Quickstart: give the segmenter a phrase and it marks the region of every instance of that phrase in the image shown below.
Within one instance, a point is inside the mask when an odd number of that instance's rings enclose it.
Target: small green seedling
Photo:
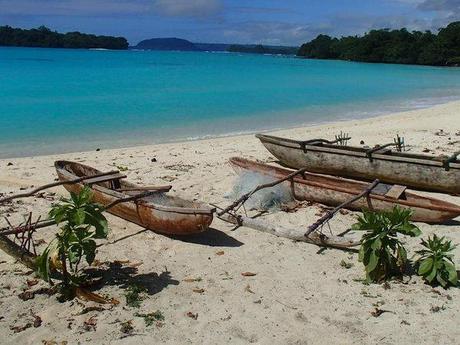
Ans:
[[[130,285],[127,289],[125,296],[126,300],[126,304],[131,307],[138,308],[140,307],[143,299],[144,299],[144,295],[143,295],[146,291],[146,290],[143,286],[137,285]]]
[[[425,249],[416,252],[420,256],[417,260],[418,268],[418,274],[424,278],[426,282],[432,285],[440,284],[442,287],[455,286],[458,284],[458,277],[454,262],[453,261],[453,255],[451,252],[457,247],[450,241],[445,239],[445,237],[439,237],[435,234],[426,240],[422,239],[421,244]]]
[[[61,270],[63,284],[65,289],[77,287],[86,281],[85,277],[82,273],[80,265],[81,265],[83,258],[89,266],[93,263],[96,253],[96,244],[95,239],[103,239],[107,238],[108,232],[108,226],[107,221],[103,214],[103,207],[97,203],[93,203],[91,190],[86,187],[78,194],[71,192],[71,199],[62,199],[60,203],[53,206],[49,213],[49,217],[61,226],[60,230],[44,251],[37,259],[37,266],[39,275],[46,281],[51,281],[50,274],[53,269]]]

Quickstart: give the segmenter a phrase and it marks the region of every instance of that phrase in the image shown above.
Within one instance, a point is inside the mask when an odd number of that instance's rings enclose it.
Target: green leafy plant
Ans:
[[[83,257],[89,265],[94,261],[96,253],[96,244],[95,239],[103,239],[107,238],[108,232],[108,226],[106,218],[102,215],[103,209],[101,205],[91,202],[92,197],[91,190],[86,186],[79,194],[71,193],[70,199],[62,199],[60,203],[54,205],[49,213],[49,217],[56,222],[56,224],[61,225],[60,230],[42,254],[38,257],[37,262],[38,272],[41,277],[47,281],[51,281],[50,274],[53,268],[60,270],[62,274],[62,280],[66,288],[79,286],[84,280],[80,267]]]
[[[142,317],[144,320],[146,326],[150,326],[154,324],[155,321],[164,321],[165,318],[162,312],[158,310],[157,311],[150,313],[146,314],[138,313],[133,314],[138,317]]]
[[[391,211],[380,212],[364,211],[362,216],[358,218],[358,222],[352,226],[353,230],[367,231],[362,237],[359,255],[359,261],[363,263],[365,267],[366,277],[366,283],[374,282],[379,283],[388,279],[394,276],[401,275],[407,262],[407,252],[403,245],[398,238],[398,234],[414,237],[421,234],[420,228],[410,222],[412,211],[395,206]]]
[[[422,276],[429,284],[439,284],[443,287],[454,286],[458,285],[458,277],[454,262],[453,261],[453,254],[450,253],[457,247],[450,241],[445,239],[445,237],[439,237],[435,234],[426,240],[422,239],[421,244],[425,249],[417,251],[419,258],[417,259],[418,269],[418,274]]]
[[[131,307],[139,308],[144,298],[143,294],[147,291],[146,290],[143,286],[137,285],[130,285],[127,289],[125,296],[126,300],[126,304]]]

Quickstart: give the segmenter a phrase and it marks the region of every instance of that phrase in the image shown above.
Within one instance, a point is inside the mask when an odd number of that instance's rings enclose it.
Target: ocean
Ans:
[[[193,52],[118,51],[18,48],[0,47],[0,158],[37,155],[188,140],[285,128],[345,119],[369,117],[390,112],[428,106],[460,98],[460,68],[449,68],[359,63],[339,61],[308,60],[291,57],[228,53]]]

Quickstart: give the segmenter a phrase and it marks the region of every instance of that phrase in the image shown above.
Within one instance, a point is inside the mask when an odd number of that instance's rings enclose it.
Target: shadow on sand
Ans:
[[[192,235],[184,236],[168,236],[166,237],[184,242],[202,245],[214,247],[241,247],[244,243],[239,241],[223,232],[219,230],[213,228],[209,228],[208,230],[202,233]]]
[[[98,277],[99,279],[98,283],[92,286],[92,290],[97,290],[103,286],[117,286],[120,288],[125,289],[131,286],[136,285],[144,287],[149,295],[153,295],[160,292],[169,285],[179,285],[179,281],[172,278],[170,272],[166,270],[159,274],[155,272],[141,274],[137,274],[138,271],[136,267],[126,266],[119,262],[110,262],[108,267],[105,269],[100,269],[88,270],[87,273],[94,277]]]
[[[196,244],[214,247],[241,247],[244,243],[239,241],[223,232],[219,230],[210,227],[207,231],[197,234],[182,236],[168,235],[157,233],[156,234],[164,236],[174,240],[178,240],[183,242]],[[122,241],[151,230],[144,229],[137,232],[127,235],[121,237],[110,242],[104,243],[99,244],[98,247],[102,246],[115,244]]]

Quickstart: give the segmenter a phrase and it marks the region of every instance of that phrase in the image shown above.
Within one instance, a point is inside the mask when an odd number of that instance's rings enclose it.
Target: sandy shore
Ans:
[[[201,236],[180,240],[165,237],[109,215],[110,232],[109,239],[100,243],[97,258],[111,269],[109,283],[96,292],[118,299],[121,304],[80,315],[82,310],[93,303],[77,301],[59,303],[54,296],[36,295],[34,299],[23,301],[17,295],[24,290],[47,286],[41,282],[29,289],[27,285],[33,278],[33,274],[0,251],[0,336],[4,344],[39,344],[43,341],[91,344],[150,344],[157,343],[180,344],[332,344],[458,344],[460,333],[458,326],[460,306],[460,289],[432,289],[415,276],[389,285],[362,285],[363,267],[358,263],[356,254],[333,250],[318,251],[318,247],[271,236],[242,227],[232,232],[232,227],[218,220],[214,221],[211,230]],[[231,202],[223,196],[231,191],[236,177],[226,162],[232,155],[269,161],[273,159],[253,135],[188,142],[38,157],[0,160],[0,193],[7,193],[52,181],[56,177],[52,162],[58,159],[74,160],[105,170],[118,166],[126,167],[129,180],[146,185],[171,183],[174,187],[171,193],[224,206]],[[389,142],[398,134],[404,137],[412,152],[421,152],[427,148],[431,154],[451,153],[460,150],[460,136],[454,134],[460,130],[460,101],[430,108],[374,118],[279,131],[274,134],[295,138],[331,137],[341,131],[348,133],[353,137],[351,144],[358,145],[362,140],[367,145]],[[278,211],[262,217],[271,222],[302,228],[316,220],[323,209],[318,205],[301,208],[292,214]],[[0,208],[0,214],[18,223],[31,209],[37,216],[46,214],[52,200],[30,198]],[[436,232],[460,244],[460,221],[447,225],[419,225],[425,236]],[[126,306],[124,295],[126,287],[138,282],[147,288],[146,298],[139,309]],[[332,232],[339,233],[353,223],[357,213],[352,212],[337,216],[331,223]],[[165,320],[148,327],[136,313],[150,313],[158,310],[164,315]],[[13,329],[34,321],[32,313],[42,318],[42,324],[16,333]],[[135,330],[129,337],[121,331],[122,323],[130,320]],[[36,239],[48,242],[55,228],[37,234]],[[420,239],[404,239],[412,253]],[[460,198],[437,194],[440,199],[460,204]],[[377,306],[386,312],[377,318],[370,314]],[[450,134],[445,136],[434,135],[440,128]],[[460,247],[456,251],[456,263],[460,266]],[[66,192],[61,188],[57,188],[55,199]],[[255,272],[256,276],[244,277],[241,272]],[[351,268],[343,268],[342,261],[353,263]],[[190,312],[197,316],[196,320],[186,315]],[[90,318],[94,326],[84,326]],[[196,282],[186,282],[191,278],[196,278]],[[37,247],[42,251],[46,244]],[[2,218],[0,226],[6,226]]]

